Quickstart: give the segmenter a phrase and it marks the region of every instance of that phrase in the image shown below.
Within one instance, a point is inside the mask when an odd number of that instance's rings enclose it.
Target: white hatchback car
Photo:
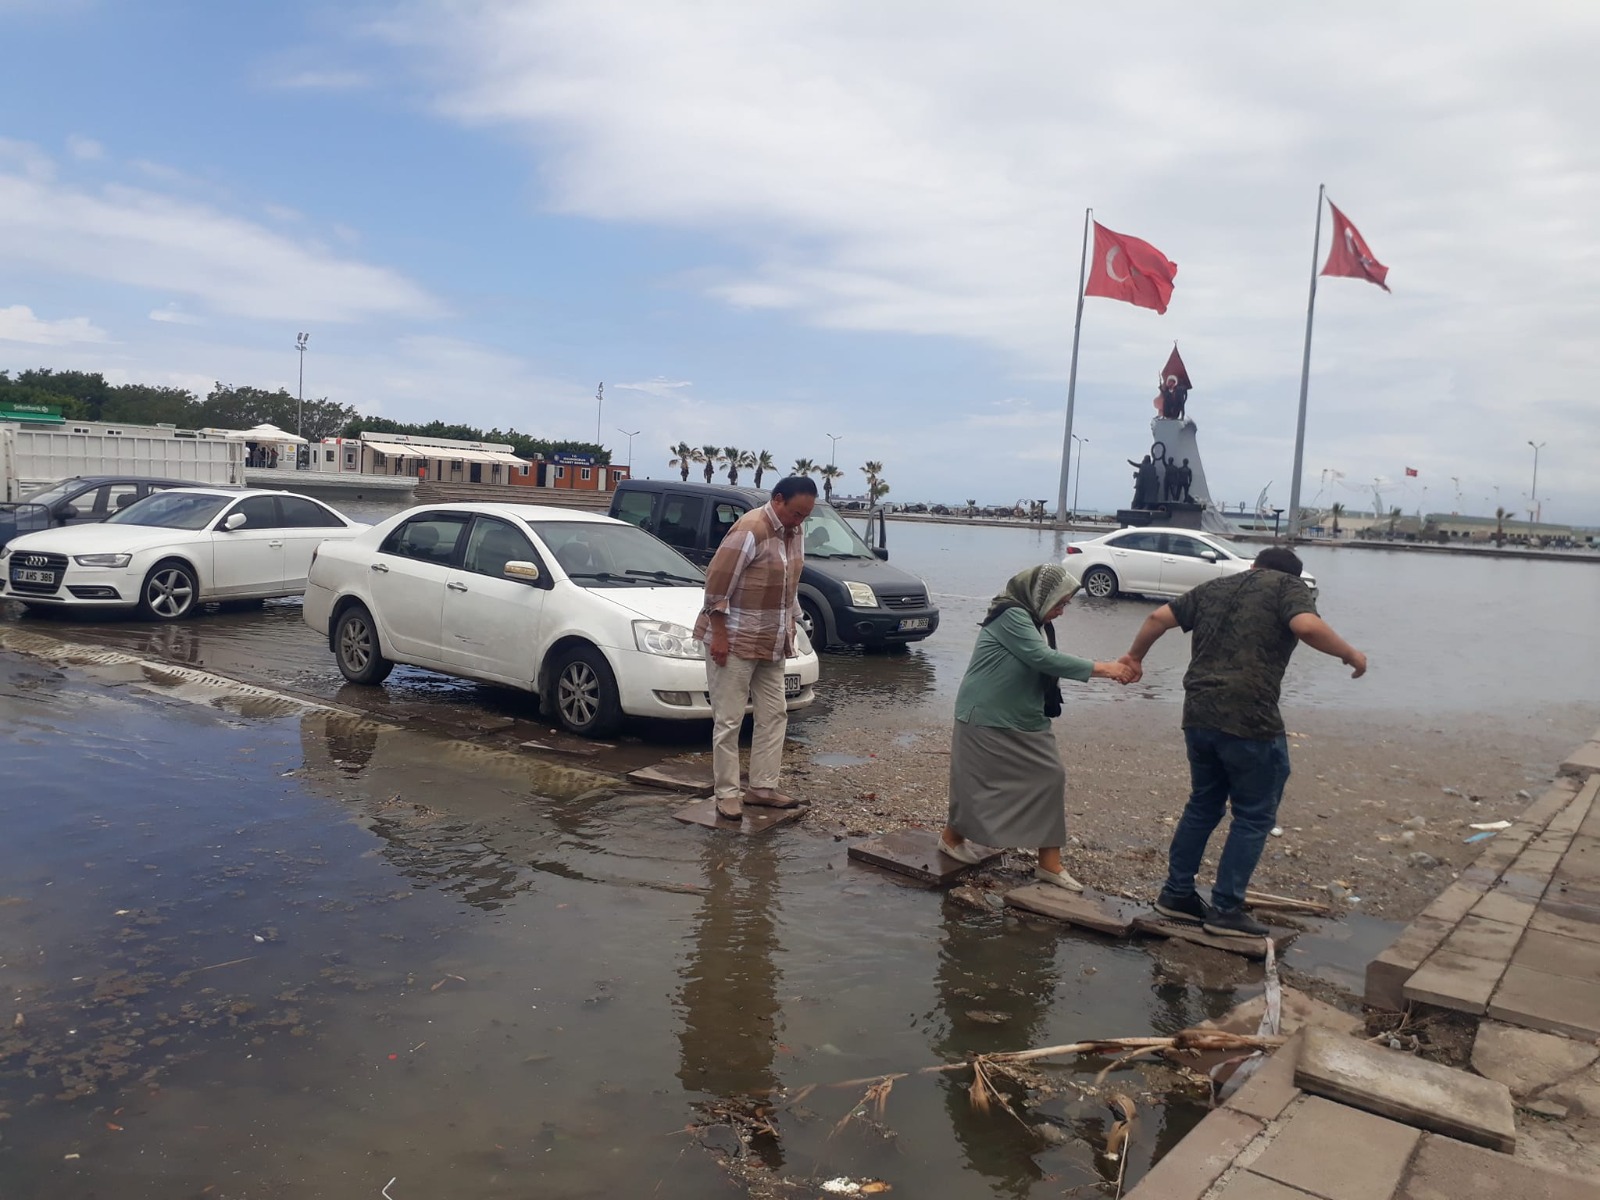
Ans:
[[[241,489],[174,488],[142,498],[101,522],[46,530],[17,537],[0,550],[0,569],[5,570],[4,597],[28,606],[136,608],[144,617],[171,622],[191,615],[200,604],[216,601],[256,600],[301,594],[315,547],[324,540],[354,537],[368,528],[314,499],[285,492]]]
[[[606,737],[628,716],[683,720],[711,718],[704,649],[691,632],[704,601],[703,573],[676,551],[628,522],[573,509],[515,504],[460,503],[417,507],[381,523],[359,538],[320,548],[311,567],[303,619],[329,642],[343,676],[356,684],[379,685],[396,662],[535,692],[546,712],[572,733]],[[800,630],[798,652],[785,666],[785,690],[790,710],[811,704],[819,672],[817,656]]]
[[[1174,598],[1209,580],[1249,570],[1255,556],[1224,537],[1192,530],[1140,528],[1125,528],[1099,538],[1069,545],[1064,563],[1078,573],[1085,593],[1094,598],[1111,598],[1123,592]],[[1315,593],[1316,581],[1310,574],[1300,576]]]

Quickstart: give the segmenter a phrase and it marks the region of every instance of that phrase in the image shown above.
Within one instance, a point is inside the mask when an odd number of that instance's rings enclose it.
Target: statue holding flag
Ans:
[[[1153,402],[1156,410],[1161,417],[1171,420],[1183,420],[1187,396],[1192,386],[1175,344],[1158,381],[1158,395]]]

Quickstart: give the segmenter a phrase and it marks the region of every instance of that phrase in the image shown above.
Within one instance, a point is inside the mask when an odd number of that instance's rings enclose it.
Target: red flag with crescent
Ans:
[[[1192,383],[1188,375],[1184,364],[1175,345],[1162,372],[1161,382],[1164,389],[1180,389],[1185,392],[1192,388]]]
[[[1390,292],[1385,281],[1389,268],[1378,262],[1360,233],[1342,212],[1329,200],[1334,226],[1332,245],[1321,275],[1363,278]]]
[[[1173,291],[1177,267],[1161,252],[1147,242],[1111,231],[1095,221],[1093,259],[1084,294],[1118,300],[1164,313]]]

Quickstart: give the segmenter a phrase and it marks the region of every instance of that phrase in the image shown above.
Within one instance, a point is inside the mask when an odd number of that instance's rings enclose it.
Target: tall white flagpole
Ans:
[[[1076,375],[1084,300],[1088,238],[1092,209],[1086,207],[1082,249],[1080,253],[1080,280],[1078,289],[1073,343],[1070,367],[1062,461],[1056,518],[1063,528],[1067,523],[1070,467],[1072,459],[1072,438]]]
[[[1325,185],[1319,185],[1312,266],[1307,316],[1291,489],[1287,538],[1291,543],[1296,539],[1299,529],[1300,504],[1309,376],[1314,308],[1318,275],[1318,260],[1320,256],[1320,228],[1325,190]]]

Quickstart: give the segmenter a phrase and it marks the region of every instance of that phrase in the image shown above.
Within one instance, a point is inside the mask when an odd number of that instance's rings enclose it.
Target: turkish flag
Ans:
[[[1321,275],[1342,276],[1364,279],[1390,291],[1385,281],[1389,268],[1377,261],[1361,234],[1341,211],[1329,200],[1329,207],[1333,214],[1334,232],[1332,245]]]
[[[1164,313],[1173,290],[1177,266],[1147,242],[1111,231],[1095,221],[1093,261],[1084,294],[1118,300]]]
[[[1192,384],[1176,346],[1175,345],[1161,374],[1161,383],[1164,388],[1176,388],[1186,392],[1192,388]]]
[[[1419,473],[1417,469],[1409,467],[1405,467],[1405,475],[1408,477],[1418,477]]]

